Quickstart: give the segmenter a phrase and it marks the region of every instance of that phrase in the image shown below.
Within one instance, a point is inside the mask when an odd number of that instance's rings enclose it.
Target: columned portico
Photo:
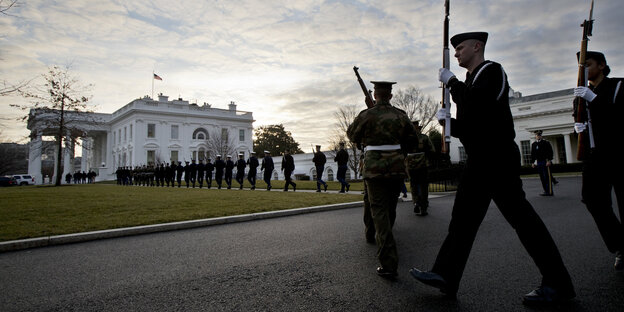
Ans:
[[[35,134],[33,138],[31,138],[31,142],[29,144],[29,157],[28,174],[35,178],[35,184],[43,184],[43,179],[41,171],[42,167],[41,160],[42,162],[42,150],[43,146],[42,142],[42,138],[40,134]]]

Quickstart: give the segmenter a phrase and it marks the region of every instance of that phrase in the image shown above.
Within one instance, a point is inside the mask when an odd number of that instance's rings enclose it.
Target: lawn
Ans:
[[[348,202],[362,201],[362,183],[354,183],[352,191],[347,194],[304,192],[289,192],[275,191],[284,186],[283,181],[275,181],[273,191],[269,192],[262,190],[259,182],[257,191],[232,189],[213,189],[156,187],[122,186],[111,184],[71,185],[58,187],[46,186],[10,187],[0,188],[0,241],[38,237],[99,230],[198,219],[244,214]],[[316,189],[316,184],[312,181],[297,181],[298,189]],[[337,185],[330,185],[330,189],[340,189]]]

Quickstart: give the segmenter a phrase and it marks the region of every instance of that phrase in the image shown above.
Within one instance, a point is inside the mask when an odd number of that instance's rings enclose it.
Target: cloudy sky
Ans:
[[[418,87],[439,101],[440,95],[437,71],[441,64],[444,0],[327,1],[319,0],[224,1],[220,0],[61,0],[19,0],[19,6],[8,11],[11,16],[0,16],[0,81],[9,83],[36,78],[36,84],[49,66],[71,64],[72,73],[85,84],[93,84],[91,101],[97,112],[112,113],[132,100],[152,93],[152,71],[164,79],[155,82],[154,92],[199,103],[207,102],[218,108],[226,108],[229,101],[236,101],[239,110],[254,112],[255,126],[282,123],[306,151],[311,144],[326,144],[334,125],[333,113],[342,105],[357,104],[364,108],[363,97],[351,67],[357,65],[370,88],[369,80],[398,80],[397,88]],[[575,52],[579,49],[582,29],[578,25],[589,16],[590,0],[451,0],[450,35],[468,31],[488,31],[490,35],[486,50],[486,58],[500,62],[506,70],[512,88],[527,95],[575,87],[577,70]],[[588,48],[605,52],[613,76],[624,76],[624,0],[595,0],[594,29]],[[1,141],[20,141],[29,133],[24,125],[13,120],[22,113],[9,108],[10,103],[28,103],[19,98],[1,97],[0,101]],[[452,57],[451,70],[463,78],[465,73]]]

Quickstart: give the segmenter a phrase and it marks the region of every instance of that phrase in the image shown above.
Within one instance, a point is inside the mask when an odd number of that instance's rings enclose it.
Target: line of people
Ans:
[[[217,155],[214,163],[207,157],[205,165],[202,159],[197,164],[195,160],[175,163],[161,163],[157,165],[152,164],[133,167],[119,167],[116,171],[117,185],[126,185],[172,187],[182,187],[182,180],[187,188],[204,187],[204,181],[209,189],[213,187],[213,176],[217,189],[224,187],[232,189],[233,178],[239,185],[239,189],[243,189],[246,168],[250,167],[247,173],[247,180],[251,185],[251,190],[255,190],[256,185],[258,166],[264,173],[263,178],[267,185],[267,191],[272,188],[270,180],[274,167],[273,161],[269,151],[265,151],[265,155],[261,164],[254,151],[246,161],[243,154],[239,154],[239,159],[235,163],[229,154],[224,161],[221,155]],[[294,171],[294,161],[291,167]],[[234,167],[237,171],[234,177]]]

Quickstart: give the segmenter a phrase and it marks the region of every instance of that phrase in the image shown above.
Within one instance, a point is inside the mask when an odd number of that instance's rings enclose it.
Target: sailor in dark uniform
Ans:
[[[261,170],[263,170],[263,179],[267,186],[267,190],[270,191],[272,187],[271,182],[271,176],[274,169],[274,163],[269,151],[264,151],[265,155],[265,156],[262,161]]]
[[[605,244],[609,251],[616,255],[614,266],[616,271],[624,271],[624,224],[623,220],[624,212],[624,185],[622,181],[622,175],[624,171],[624,163],[621,158],[620,146],[621,142],[621,135],[619,129],[619,123],[624,115],[624,83],[623,79],[609,78],[610,69],[603,53],[595,51],[587,51],[586,58],[587,77],[589,81],[589,87],[577,87],[574,92],[576,96],[587,101],[590,114],[593,137],[595,145],[593,149],[585,143],[585,155],[589,155],[583,160],[582,193],[582,200],[594,219]],[[575,123],[575,131],[579,133],[584,132],[588,138],[588,125],[586,121]],[[614,192],[619,212],[619,221],[613,209],[612,191]]]
[[[215,168],[215,180],[219,189],[221,189],[225,166],[225,162],[221,159],[221,155],[217,155],[216,158],[214,166]]]
[[[234,163],[231,158],[233,158],[229,155],[226,156],[225,169],[225,181],[227,185],[227,189],[231,189],[233,173]]]
[[[212,179],[214,167],[214,164],[212,163],[210,158],[207,158],[207,162],[205,166],[205,173],[207,188],[210,189],[212,184]]]
[[[199,162],[196,167],[197,171],[197,181],[199,185],[199,189],[203,187],[204,176],[205,172],[205,166],[202,159],[200,159]]]
[[[236,180],[240,185],[239,189],[242,190],[243,188],[245,170],[246,166],[246,162],[244,159],[244,154],[240,153],[239,158],[236,163],[237,172],[236,175]]]
[[[258,165],[259,167],[259,162],[256,156],[256,152],[251,152],[251,154],[248,160],[247,159],[247,164],[249,167],[247,178],[251,185],[251,190],[255,190],[256,183],[257,169]]]
[[[456,294],[478,230],[486,214],[492,199],[505,218],[515,230],[520,240],[542,275],[541,286],[524,296],[524,303],[528,305],[550,305],[566,302],[575,297],[575,292],[569,275],[556,245],[545,225],[525,196],[520,177],[520,153],[515,138],[513,119],[509,104],[507,75],[499,63],[484,60],[484,50],[488,34],[481,32],[459,34],[451,38],[459,66],[468,69],[465,82],[459,81],[450,70],[441,67],[438,79],[448,86],[457,108],[456,118],[451,119],[451,135],[458,138],[464,147],[467,155],[466,163],[456,195],[447,236],[442,245],[431,271],[424,272],[414,268],[409,271],[416,279],[452,297]],[[442,124],[448,112],[443,108],[436,115]],[[493,141],[497,147],[496,157],[492,157],[491,147]],[[483,133],[490,133],[488,140],[483,140]]]

